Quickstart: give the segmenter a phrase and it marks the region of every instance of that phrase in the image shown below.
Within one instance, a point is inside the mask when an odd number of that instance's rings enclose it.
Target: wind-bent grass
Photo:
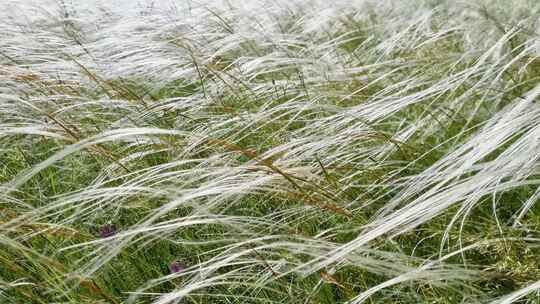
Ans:
[[[475,2],[433,1],[231,1],[202,3],[170,1],[7,1],[0,3],[0,299],[0,303],[480,303],[535,303],[540,287],[540,189],[540,5],[535,1],[484,0]]]

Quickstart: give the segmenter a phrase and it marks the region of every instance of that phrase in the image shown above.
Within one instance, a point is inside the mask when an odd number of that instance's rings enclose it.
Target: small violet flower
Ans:
[[[179,273],[183,272],[185,270],[186,266],[182,263],[177,261],[172,261],[169,267],[172,274]]]
[[[116,226],[114,225],[107,224],[102,226],[101,226],[99,230],[99,234],[101,238],[107,238],[112,236],[116,234],[117,233]]]

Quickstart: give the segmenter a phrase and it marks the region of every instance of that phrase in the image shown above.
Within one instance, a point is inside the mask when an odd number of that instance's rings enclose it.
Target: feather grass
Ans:
[[[538,273],[540,111],[539,6],[535,1],[484,0],[473,3],[445,1],[229,1],[98,1],[36,0],[31,3],[11,0],[0,3],[0,204],[0,299],[8,303],[466,303],[537,301]],[[187,266],[171,274],[172,261]],[[105,234],[99,232],[102,227],[115,227]]]

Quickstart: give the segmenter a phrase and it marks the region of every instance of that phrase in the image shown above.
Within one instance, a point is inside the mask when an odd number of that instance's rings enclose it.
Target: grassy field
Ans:
[[[8,0],[0,1],[0,304],[238,303],[540,303],[540,3],[535,0],[438,1],[434,0],[389,1],[258,0],[250,1],[132,1],[130,6],[116,1]]]

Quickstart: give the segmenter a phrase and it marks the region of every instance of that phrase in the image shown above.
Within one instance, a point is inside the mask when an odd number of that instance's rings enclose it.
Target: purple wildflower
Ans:
[[[176,261],[172,261],[169,267],[172,274],[176,273],[180,273],[184,271],[186,267],[183,263]]]
[[[99,232],[101,238],[107,238],[112,236],[116,234],[117,233],[116,226],[114,225],[107,224],[100,227]]]

